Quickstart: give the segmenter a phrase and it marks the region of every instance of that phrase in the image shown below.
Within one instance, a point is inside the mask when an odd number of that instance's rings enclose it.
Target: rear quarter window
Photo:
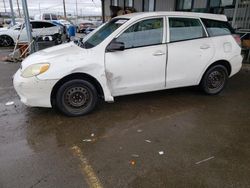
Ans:
[[[235,33],[234,30],[228,22],[214,20],[206,19],[202,19],[202,21],[204,24],[208,32],[209,36],[217,36],[230,35]]]

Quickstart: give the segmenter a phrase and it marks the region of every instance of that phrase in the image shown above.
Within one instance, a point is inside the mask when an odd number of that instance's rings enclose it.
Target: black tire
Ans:
[[[10,36],[6,35],[1,35],[0,38],[0,46],[6,47],[13,46],[14,45],[14,41],[13,40]]]
[[[65,115],[73,117],[80,116],[84,115],[93,111],[98,101],[98,96],[96,88],[89,82],[84,80],[77,79],[66,82],[58,89],[56,96],[56,107]]]
[[[76,27],[76,32],[79,33],[80,33],[80,31],[78,27]]]
[[[222,65],[216,65],[211,67],[205,72],[205,73],[200,84],[201,87],[205,93],[211,95],[215,95],[219,93],[223,90],[227,83],[228,79],[228,72],[226,67]]]

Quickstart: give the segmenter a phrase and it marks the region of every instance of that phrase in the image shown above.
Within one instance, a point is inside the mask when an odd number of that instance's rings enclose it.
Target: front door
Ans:
[[[136,93],[149,91],[158,90],[165,88],[165,80],[167,53],[167,47],[165,43],[165,35],[166,31],[165,22],[163,17],[147,19],[139,21],[131,26],[115,39],[118,42],[123,42],[125,45],[125,51],[106,52],[105,59],[106,73],[112,94],[114,96]]]

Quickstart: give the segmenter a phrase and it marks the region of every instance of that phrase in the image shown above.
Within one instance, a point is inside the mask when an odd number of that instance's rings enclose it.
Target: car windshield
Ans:
[[[85,40],[84,39],[81,46],[84,48],[92,48],[96,46],[106,39],[106,38],[122,25],[129,19],[113,19],[109,22],[107,23],[103,26],[96,32],[91,36]]]

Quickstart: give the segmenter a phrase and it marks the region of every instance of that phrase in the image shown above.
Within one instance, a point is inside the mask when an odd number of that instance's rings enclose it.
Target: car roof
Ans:
[[[227,17],[224,15],[218,14],[202,13],[190,12],[172,11],[159,11],[157,12],[142,12],[127,14],[116,17],[117,18],[134,19],[138,19],[147,17],[158,16],[173,16],[190,17],[194,17],[210,19],[222,21],[227,21]]]

